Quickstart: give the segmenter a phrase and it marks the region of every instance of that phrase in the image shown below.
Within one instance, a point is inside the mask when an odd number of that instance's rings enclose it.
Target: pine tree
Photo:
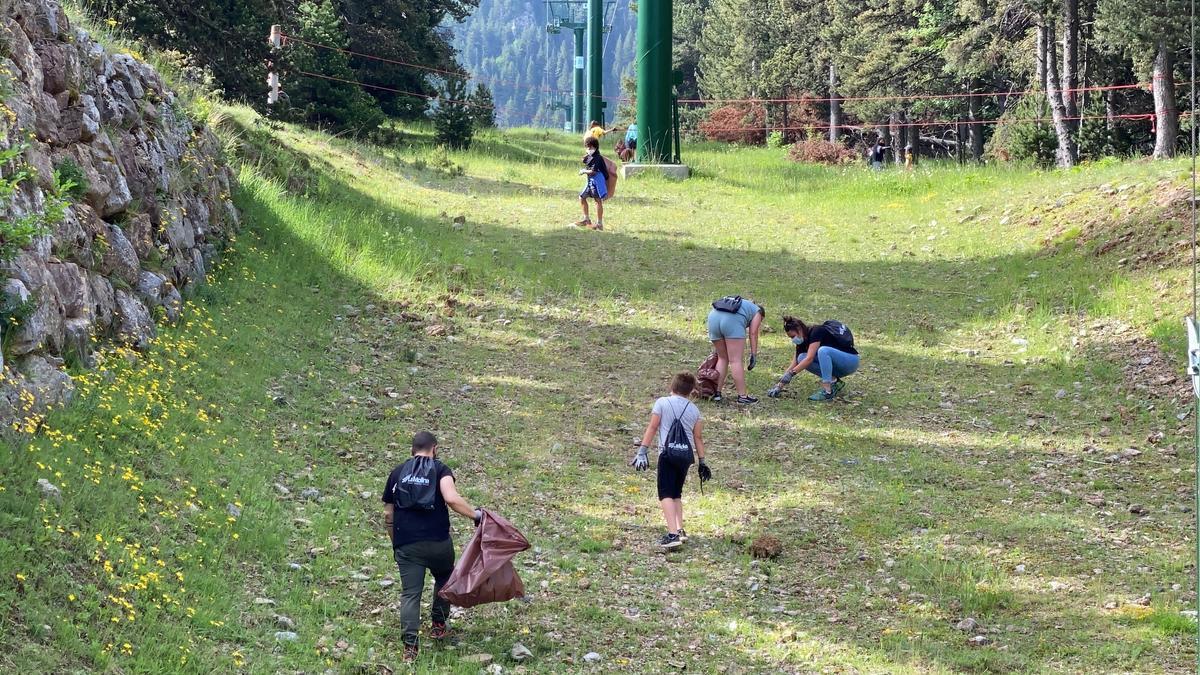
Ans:
[[[437,107],[433,115],[436,143],[453,149],[465,149],[470,146],[475,130],[474,121],[467,97],[465,78],[452,76],[447,78],[442,94],[437,101]]]
[[[1100,0],[1097,9],[1097,22],[1101,37],[1122,46],[1125,53],[1134,63],[1139,74],[1151,81],[1156,119],[1156,136],[1153,157],[1162,158],[1175,156],[1179,132],[1179,113],[1175,90],[1175,69],[1189,43],[1189,0]]]
[[[289,84],[286,88],[289,103],[295,117],[305,123],[330,126],[338,130],[367,131],[377,128],[385,118],[372,98],[357,85],[347,82],[355,78],[347,56],[342,52],[317,49],[301,43],[295,43],[289,49],[290,63]],[[342,48],[347,47],[348,39],[331,0],[304,0],[297,9],[300,37],[311,42]],[[302,73],[314,73],[313,77]]]
[[[492,94],[488,87],[482,83],[478,83],[469,98],[471,118],[475,129],[479,130],[490,129],[496,127],[495,106]]]

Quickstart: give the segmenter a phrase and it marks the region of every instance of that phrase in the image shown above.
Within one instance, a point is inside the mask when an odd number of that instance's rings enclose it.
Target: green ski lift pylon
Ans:
[[[585,31],[587,27],[585,12],[587,0],[546,0],[547,18],[547,31],[552,34],[558,34],[565,30],[571,30],[574,36],[574,59],[572,64],[573,80],[572,127],[574,131],[580,133],[584,131],[586,122],[584,118],[585,110],[584,90],[585,76]]]
[[[644,171],[653,171],[673,177],[686,178],[688,174],[687,167],[679,163],[674,131],[675,94],[672,70],[673,10],[671,0],[644,0],[638,4],[636,73],[637,77],[637,138],[636,163],[623,165],[622,171],[625,176],[635,175]]]

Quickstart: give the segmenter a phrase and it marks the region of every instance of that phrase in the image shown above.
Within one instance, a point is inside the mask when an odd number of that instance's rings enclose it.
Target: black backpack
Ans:
[[[677,466],[685,469],[694,462],[694,449],[683,425],[681,416],[676,413],[667,435],[660,459],[663,459]],[[689,405],[693,405],[689,402],[685,406],[685,414]],[[672,412],[675,412],[672,405]]]
[[[827,320],[822,324],[830,333],[844,337],[850,347],[854,347],[854,340],[853,335],[849,328],[842,322],[835,320]]]
[[[408,460],[400,469],[400,476],[393,488],[393,502],[396,508],[415,510],[431,510],[435,507],[436,497],[439,491],[437,461],[432,457],[416,456]]]
[[[725,296],[712,302],[712,307],[719,311],[731,313],[737,313],[741,306],[743,300],[741,296]]]

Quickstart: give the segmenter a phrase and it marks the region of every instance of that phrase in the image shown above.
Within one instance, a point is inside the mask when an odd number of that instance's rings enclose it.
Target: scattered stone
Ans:
[[[257,597],[253,599],[253,604],[257,605],[266,606],[273,606],[276,604],[274,600],[269,598],[261,597]]]
[[[493,655],[488,653],[480,653],[462,657],[460,660],[464,662],[482,665],[489,663],[494,659]]]
[[[359,572],[360,573],[355,573],[350,576],[352,580],[361,582],[364,581],[368,581],[372,578],[370,576]]]
[[[533,653],[521,643],[517,642],[513,646],[510,653],[513,660],[522,661],[532,657]]]
[[[383,579],[379,581],[379,585],[383,588],[387,588],[393,586],[395,583],[395,581],[391,579]]]
[[[314,487],[308,487],[301,491],[299,495],[301,499],[310,500],[318,499],[321,495],[320,491]]]
[[[580,578],[577,583],[578,588],[582,590],[586,590],[590,588],[591,584],[590,580],[587,578]]]
[[[295,631],[296,625],[292,619],[284,615],[277,615],[274,616],[276,626],[282,630],[289,631]]]
[[[280,483],[275,483],[274,487],[277,493],[281,496],[289,496],[291,493],[290,489]]]
[[[283,642],[288,642],[298,640],[298,634],[293,631],[277,631],[274,635],[276,641]]]
[[[1026,569],[1026,565],[1024,564],[1019,564],[1015,566],[1015,572],[1021,574],[1025,573]]]
[[[1049,587],[1052,591],[1056,592],[1064,590],[1068,588],[1066,584],[1055,580],[1049,581]]]
[[[44,478],[37,479],[37,484],[44,498],[57,500],[61,500],[62,495],[60,489]]]
[[[1143,504],[1134,503],[1129,506],[1129,513],[1136,515],[1144,515],[1150,512],[1148,510]]]
[[[602,658],[600,654],[595,652],[588,652],[583,657],[584,661],[588,663],[598,663]]]
[[[968,617],[961,620],[955,624],[955,629],[965,632],[974,632],[978,629],[979,625],[976,619]]]
[[[991,641],[987,636],[981,635],[975,635],[968,639],[968,644],[975,647],[979,647],[988,645]]]
[[[232,503],[228,503],[226,509],[228,515],[234,518],[238,518],[241,517],[242,513],[241,509],[237,505]]]
[[[298,563],[294,562],[288,562],[288,568],[294,571],[298,571],[302,570],[302,565]]]
[[[491,663],[484,671],[490,675],[501,675],[505,672],[503,666],[497,663]]]

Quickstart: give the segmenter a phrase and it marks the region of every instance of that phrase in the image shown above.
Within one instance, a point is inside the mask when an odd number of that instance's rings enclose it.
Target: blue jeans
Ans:
[[[829,346],[822,346],[818,348],[816,358],[805,370],[820,377],[823,383],[832,383],[835,378],[839,379],[853,373],[858,369],[860,361],[859,355],[851,354],[841,351]],[[805,355],[801,355],[796,361],[802,360]]]

